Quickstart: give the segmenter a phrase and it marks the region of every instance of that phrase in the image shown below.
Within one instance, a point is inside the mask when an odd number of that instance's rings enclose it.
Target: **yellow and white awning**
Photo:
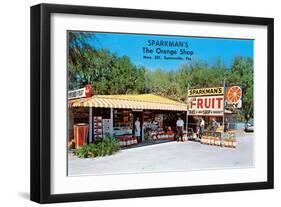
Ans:
[[[176,101],[160,96],[152,94],[142,94],[140,95],[97,95],[87,98],[82,98],[75,100],[69,100],[69,107],[85,107],[108,108],[119,108],[128,109],[141,110],[145,109],[152,110],[158,110],[181,111],[187,111],[187,104]]]

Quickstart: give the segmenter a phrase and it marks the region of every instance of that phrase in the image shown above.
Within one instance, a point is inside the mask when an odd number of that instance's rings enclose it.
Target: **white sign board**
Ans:
[[[189,97],[188,100],[188,107],[189,115],[202,115],[200,116],[209,115],[223,115],[223,103],[224,97],[222,96],[203,96],[199,97]]]
[[[86,92],[85,88],[80,88],[82,89],[79,89],[68,91],[68,99],[74,99],[79,98],[86,97]]]

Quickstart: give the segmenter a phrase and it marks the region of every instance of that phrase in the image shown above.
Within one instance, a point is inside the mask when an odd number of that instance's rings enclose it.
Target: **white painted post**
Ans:
[[[224,146],[223,141],[223,137],[222,137],[224,134],[225,125],[224,127],[225,119],[224,121],[225,117],[225,88],[226,90],[225,85],[226,78],[224,78],[223,83],[224,92],[223,97],[223,116],[222,120],[223,118],[222,122],[223,128],[222,126],[223,131],[222,129],[221,144],[222,148]]]
[[[144,128],[142,127],[141,131],[142,129],[142,134],[141,132],[142,136],[141,138],[143,143],[144,139],[145,141],[144,134]]]
[[[109,128],[110,132],[110,136],[113,136],[113,108],[110,108],[110,124],[109,122],[110,126],[110,130]]]
[[[189,108],[188,95],[189,89],[190,87],[188,82],[187,95],[187,104],[186,119],[186,132],[188,135],[188,124],[189,112]]]
[[[189,114],[189,109],[187,107],[186,116],[186,132],[188,135],[188,120],[189,116],[188,118]]]
[[[93,139],[93,118],[92,107],[89,107],[89,143],[92,143]]]

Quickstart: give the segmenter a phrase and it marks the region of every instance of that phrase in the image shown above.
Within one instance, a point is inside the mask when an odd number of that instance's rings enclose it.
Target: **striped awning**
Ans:
[[[142,94],[140,95],[97,95],[87,98],[82,98],[74,100],[69,100],[69,107],[85,107],[108,108],[118,108],[138,110],[148,109],[151,110],[158,110],[181,111],[187,111],[187,104],[176,101],[160,96],[152,94]]]

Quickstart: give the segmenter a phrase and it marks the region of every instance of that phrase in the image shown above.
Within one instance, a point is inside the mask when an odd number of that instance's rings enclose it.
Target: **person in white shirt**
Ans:
[[[184,121],[179,117],[176,123],[177,127],[177,141],[183,141],[183,133]]]
[[[135,124],[135,136],[137,137],[138,143],[140,140],[140,123],[139,118],[137,118],[134,124]]]

